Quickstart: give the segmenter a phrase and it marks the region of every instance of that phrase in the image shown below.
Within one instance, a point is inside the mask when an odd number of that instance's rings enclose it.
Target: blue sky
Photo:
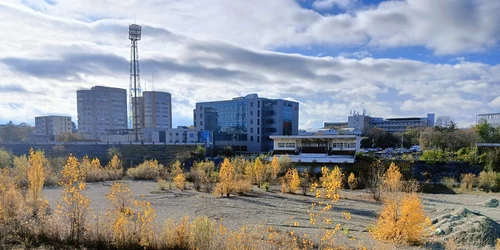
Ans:
[[[143,38],[139,43],[142,76],[141,84],[151,90],[151,73],[155,73],[155,89],[172,93],[173,125],[192,125],[192,111],[196,102],[226,99],[251,93],[270,98],[284,98],[300,102],[300,128],[321,127],[324,121],[345,121],[351,110],[367,110],[371,114],[383,117],[424,116],[428,113],[451,116],[462,128],[474,124],[476,113],[500,112],[500,50],[498,44],[500,37],[500,0],[393,0],[272,0],[234,1],[214,0],[210,2],[191,0],[128,0],[119,5],[113,0],[6,0],[0,3],[0,16],[12,22],[0,23],[0,27],[7,36],[0,43],[0,73],[0,124],[8,121],[34,123],[34,115],[71,115],[76,122],[76,90],[99,85],[128,88],[128,66],[130,43],[127,38],[127,25],[135,21],[143,26]]]

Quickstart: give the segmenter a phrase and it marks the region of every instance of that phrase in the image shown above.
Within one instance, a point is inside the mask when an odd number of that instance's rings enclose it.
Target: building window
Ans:
[[[285,147],[285,143],[278,143],[278,147],[280,148],[284,148]]]
[[[250,139],[250,141],[253,141],[253,136],[251,136]]]
[[[257,107],[260,108],[260,101],[258,101],[257,104],[258,104]]]
[[[253,111],[250,111],[250,115],[253,116]]]
[[[250,119],[250,124],[253,124],[253,119]]]
[[[250,128],[250,133],[253,133],[253,128]]]
[[[257,117],[260,117],[260,110],[257,110]]]
[[[260,134],[260,128],[258,126],[257,130],[257,134]]]
[[[203,126],[203,121],[200,121],[200,126]]]
[[[253,102],[250,102],[250,107],[253,107]]]
[[[257,143],[260,143],[260,139],[259,141],[260,137],[258,135],[257,138]]]
[[[203,113],[200,113],[200,118],[203,118]]]
[[[286,143],[286,147],[289,148],[295,148],[295,143]]]
[[[260,119],[257,119],[257,125],[260,125]]]

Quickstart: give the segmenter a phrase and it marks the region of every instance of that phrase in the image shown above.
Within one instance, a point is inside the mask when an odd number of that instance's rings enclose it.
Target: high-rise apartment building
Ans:
[[[73,128],[70,116],[41,116],[39,117],[35,117],[35,134],[40,135],[46,135],[56,137],[61,134],[68,133],[72,133]]]
[[[77,97],[78,121],[78,133],[86,139],[90,139],[99,140],[99,137],[105,135],[112,130],[120,130],[127,129],[127,91],[124,89],[99,86],[95,86],[88,90],[77,90]]]
[[[280,99],[273,99],[261,98],[256,94],[251,94],[244,97],[234,98],[231,100],[197,103],[193,113],[195,131],[212,131],[213,142],[216,147],[221,147],[230,146],[239,151],[261,152],[273,149],[273,141],[268,137],[271,135],[298,135],[299,103]]]
[[[166,92],[150,91],[144,91],[142,96],[143,102],[143,110],[144,128],[161,129],[172,129],[172,119],[171,98],[171,94]]]

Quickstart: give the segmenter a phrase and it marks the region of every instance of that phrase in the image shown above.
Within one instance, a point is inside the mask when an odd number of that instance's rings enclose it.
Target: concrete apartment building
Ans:
[[[56,137],[61,134],[68,133],[72,133],[73,129],[71,118],[70,116],[41,116],[39,117],[35,117],[35,135],[41,135],[50,136],[54,139]]]
[[[238,97],[230,100],[196,103],[196,109],[193,110],[193,117],[195,130],[201,132],[208,131],[212,132],[214,147],[221,147],[230,146],[238,151],[261,152],[270,151],[273,147],[273,142],[269,136],[272,135],[298,135],[299,103],[280,99],[273,99],[261,98],[256,94],[251,94],[244,97]]]
[[[478,114],[476,117],[476,123],[478,124],[482,122],[486,122],[492,126],[493,127],[500,127],[500,113],[486,113],[484,114]]]
[[[143,110],[144,128],[161,129],[172,129],[172,115],[171,94],[166,92],[150,91],[144,91],[142,96],[143,100]]]
[[[127,91],[124,89],[100,86],[96,86],[88,90],[77,90],[77,97],[78,121],[78,133],[86,139],[99,140],[101,136],[108,134],[112,130],[123,130],[127,129]]]
[[[194,130],[194,128],[185,126],[178,126],[177,128],[163,129],[158,129],[152,132],[152,142],[159,143],[199,143],[198,136],[198,131]]]

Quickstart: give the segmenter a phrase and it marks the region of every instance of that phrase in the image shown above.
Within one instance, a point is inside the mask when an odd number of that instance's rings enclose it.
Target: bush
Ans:
[[[176,175],[173,180],[176,186],[179,190],[184,190],[185,188],[185,184],[186,180],[185,175],[184,173],[180,173]]]
[[[426,161],[429,163],[445,162],[449,160],[449,158],[447,154],[441,150],[425,150],[420,157],[420,160],[425,161]]]
[[[472,191],[473,187],[476,185],[477,181],[477,176],[471,173],[467,173],[469,174],[463,174],[462,177],[461,188],[465,191]]]
[[[350,173],[349,177],[348,178],[348,184],[351,190],[357,189],[356,188],[358,184],[358,181],[354,174],[355,173]]]
[[[143,180],[156,180],[159,176],[160,175],[160,171],[163,167],[162,165],[158,164],[158,160],[147,160],[145,161],[135,168],[131,168],[127,170],[127,176],[130,177],[134,179]]]
[[[337,201],[340,197],[340,191],[343,187],[343,181],[344,175],[338,166],[335,166],[333,170],[330,170],[326,167],[322,167],[321,172],[322,172],[321,183],[322,186],[324,190],[323,189],[323,194],[320,196],[335,201]]]
[[[214,232],[212,223],[207,216],[198,217],[191,223],[189,233],[189,245],[191,249],[210,249],[211,244],[213,239]]]
[[[270,184],[268,182],[264,182],[262,185],[262,187],[265,191],[269,191],[270,187]]]
[[[165,245],[164,247],[168,249],[188,249],[190,234],[189,217],[183,216],[179,223],[177,225],[174,220],[169,218],[164,225],[162,238],[164,239]]]
[[[215,189],[214,195],[221,196],[221,197],[225,195],[229,197],[230,191],[232,190],[234,179],[234,168],[229,159],[225,158],[223,162],[219,172],[218,179],[219,179]]]
[[[450,189],[453,189],[455,186],[456,182],[455,178],[451,177],[446,177],[442,178],[440,182],[445,186]]]
[[[396,196],[387,197],[389,198],[385,200],[385,205],[380,215],[375,229],[372,233],[375,239],[388,242],[392,242],[398,244],[415,244],[422,243],[424,239],[426,226],[429,222],[424,213],[421,201],[417,194],[413,193],[411,194],[405,194],[401,202]]]
[[[286,192],[291,193],[295,193],[299,187],[301,182],[297,169],[288,169],[288,170],[283,178],[282,176],[282,186],[281,190],[284,194]]]
[[[233,182],[233,186],[232,190],[238,194],[241,195],[252,192],[252,188],[253,189],[251,181],[247,179],[241,179]]]
[[[497,173],[493,171],[482,171],[479,176],[479,187],[486,191],[498,192],[500,189],[500,173]]]
[[[166,181],[163,179],[159,178],[157,181],[157,183],[158,189],[164,191],[171,190],[173,186],[173,183],[168,181]]]

